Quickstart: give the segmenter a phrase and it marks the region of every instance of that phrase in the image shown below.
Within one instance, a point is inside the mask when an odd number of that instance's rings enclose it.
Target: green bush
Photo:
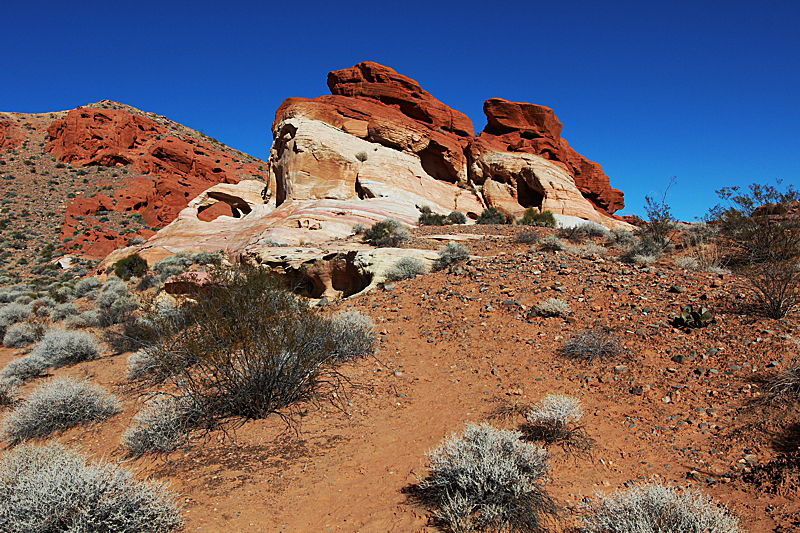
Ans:
[[[449,223],[455,225],[466,224],[467,218],[465,214],[459,211],[454,210],[449,213],[447,217]]]
[[[537,209],[532,207],[528,207],[519,222],[520,224],[530,226],[546,227],[555,228],[557,223],[554,215],[549,211],[545,211],[541,212]]]
[[[421,213],[418,219],[418,225],[423,226],[423,225],[434,226],[443,226],[449,224],[448,216],[432,212],[431,208],[427,206],[423,206],[419,208],[420,213]]]
[[[134,253],[127,257],[118,261],[113,264],[113,271],[117,277],[123,280],[128,280],[132,277],[142,277],[147,272],[148,268],[147,261],[136,253]]]
[[[384,220],[376,223],[368,229],[364,230],[363,241],[377,247],[396,247],[410,238],[410,234],[406,228],[398,221],[394,219],[388,218]]]
[[[476,222],[478,224],[507,224],[509,221],[507,216],[502,212],[498,209],[494,207],[489,207],[484,210],[478,218]]]

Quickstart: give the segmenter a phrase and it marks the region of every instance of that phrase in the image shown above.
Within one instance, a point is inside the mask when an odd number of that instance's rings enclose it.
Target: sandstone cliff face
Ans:
[[[23,137],[17,125],[13,122],[4,120],[0,117],[0,150],[11,149],[21,141]]]

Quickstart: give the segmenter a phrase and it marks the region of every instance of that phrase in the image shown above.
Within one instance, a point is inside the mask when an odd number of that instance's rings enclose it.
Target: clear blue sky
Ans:
[[[800,1],[663,2],[629,1],[487,2],[356,2],[352,1],[212,2],[137,1],[43,2],[3,2],[0,41],[0,111],[41,112],[68,109],[107,98],[168,117],[252,155],[267,159],[272,138],[269,129],[276,109],[286,97],[327,95],[326,73],[365,60],[377,61],[413,78],[438,99],[471,117],[478,132],[486,125],[481,104],[491,96],[551,106],[564,125],[563,135],[578,152],[603,166],[613,185],[626,193],[626,213],[643,214],[643,196],[661,192],[673,175],[677,180],[667,199],[677,217],[691,221],[716,203],[715,188],[778,180],[798,184],[800,177]]]

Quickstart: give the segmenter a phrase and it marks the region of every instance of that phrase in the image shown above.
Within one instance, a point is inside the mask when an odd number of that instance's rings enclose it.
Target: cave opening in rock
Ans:
[[[519,176],[517,179],[517,200],[520,205],[524,207],[533,207],[541,209],[544,198],[544,192],[543,188],[539,188],[531,187],[528,181],[532,181],[538,185],[538,181],[533,176],[530,180],[523,176]]]

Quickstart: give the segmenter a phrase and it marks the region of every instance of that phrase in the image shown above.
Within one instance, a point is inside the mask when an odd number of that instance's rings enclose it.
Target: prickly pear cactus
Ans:
[[[708,309],[702,307],[698,310],[694,310],[692,305],[681,306],[680,312],[674,315],[672,321],[673,326],[683,329],[693,329],[706,327],[716,321],[713,315]]]

